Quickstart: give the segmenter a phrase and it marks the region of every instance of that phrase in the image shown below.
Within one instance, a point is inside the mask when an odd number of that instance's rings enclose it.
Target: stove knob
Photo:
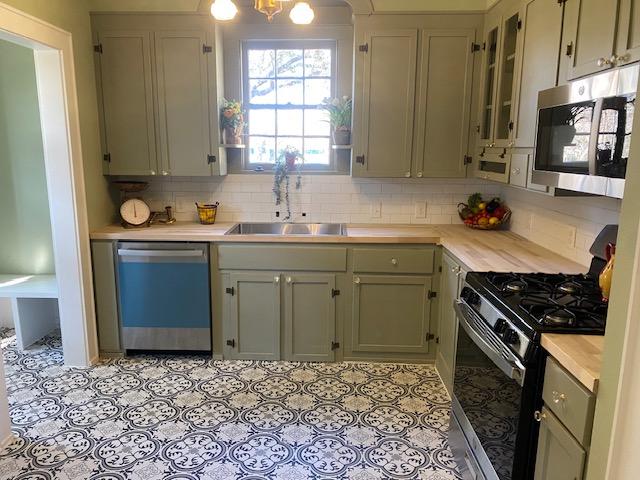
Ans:
[[[519,345],[520,341],[519,335],[518,334],[515,330],[508,328],[504,331],[503,337],[504,341],[509,344],[515,346]]]
[[[501,335],[506,331],[508,324],[506,320],[502,319],[498,319],[494,325],[494,330],[497,334]]]

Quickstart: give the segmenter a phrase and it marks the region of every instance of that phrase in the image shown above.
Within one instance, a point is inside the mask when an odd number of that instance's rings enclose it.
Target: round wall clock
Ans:
[[[123,202],[120,208],[120,213],[123,223],[127,226],[139,227],[147,224],[151,216],[151,212],[150,208],[143,200],[136,198],[132,198]]]

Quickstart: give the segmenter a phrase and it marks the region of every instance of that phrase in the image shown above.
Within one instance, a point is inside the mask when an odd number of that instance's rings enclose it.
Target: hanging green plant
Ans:
[[[273,168],[274,174],[274,180],[273,191],[275,198],[275,206],[281,205],[283,200],[282,185],[284,182],[284,200],[286,208],[286,215],[282,221],[287,221],[291,219],[290,195],[290,175],[294,170],[297,174],[295,187],[297,191],[302,187],[301,164],[303,161],[303,157],[297,148],[288,145],[277,158]]]

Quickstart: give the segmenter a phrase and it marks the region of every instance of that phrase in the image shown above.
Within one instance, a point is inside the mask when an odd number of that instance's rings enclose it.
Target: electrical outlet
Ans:
[[[381,216],[381,202],[375,202],[371,204],[371,217],[376,218],[380,218]]]
[[[415,203],[414,210],[414,216],[417,218],[426,218],[427,205],[427,201],[420,201]]]

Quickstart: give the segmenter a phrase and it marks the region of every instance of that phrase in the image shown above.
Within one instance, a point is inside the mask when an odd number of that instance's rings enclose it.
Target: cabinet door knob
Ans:
[[[534,414],[534,418],[537,422],[541,422],[542,420],[546,419],[546,414],[539,411],[535,411]]]
[[[354,282],[355,284],[359,284],[361,283],[361,279],[358,277],[354,277]]]
[[[160,173],[164,176],[170,175],[168,174],[170,173],[164,170]]]
[[[156,171],[154,170],[150,170],[150,175],[154,176],[156,175]]]
[[[564,402],[566,400],[566,396],[564,393],[560,393],[556,391],[553,391],[552,393],[553,401],[554,403],[559,404],[560,402]]]
[[[411,176],[411,172],[406,172],[405,175],[406,178],[410,178]]]
[[[292,277],[286,277],[286,282],[287,284],[291,284],[292,282]]]
[[[396,258],[392,258],[391,260],[391,264],[395,266],[398,265],[398,260]]]
[[[280,276],[274,276],[274,283],[278,284],[280,281]]]
[[[422,178],[423,176],[423,172],[418,172],[417,175],[418,178]]]
[[[597,65],[598,67],[602,67],[610,65],[612,65],[612,63],[611,59],[607,59],[603,57],[597,60]]]

